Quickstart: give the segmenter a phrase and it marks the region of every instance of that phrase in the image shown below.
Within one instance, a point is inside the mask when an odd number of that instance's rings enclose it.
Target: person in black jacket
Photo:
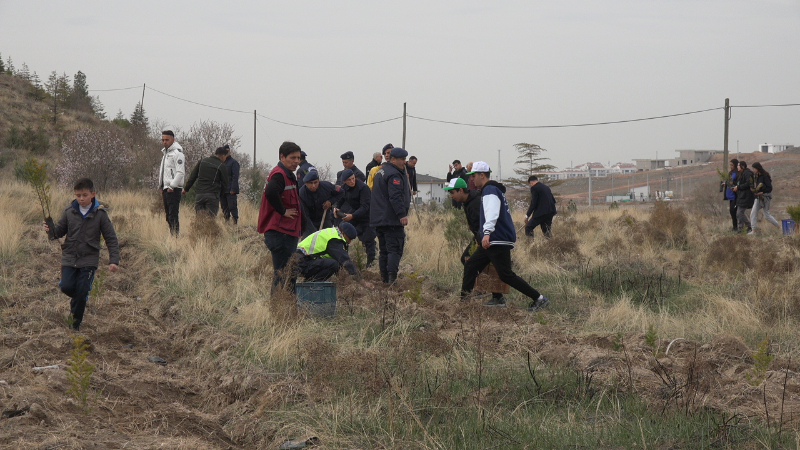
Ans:
[[[408,152],[402,148],[396,147],[391,150],[389,163],[382,165],[375,175],[373,183],[373,189],[370,207],[370,225],[374,227],[378,237],[380,250],[379,265],[382,281],[391,284],[397,279],[399,264],[404,252],[405,233],[404,227],[408,225],[408,212],[411,200],[411,193],[407,174],[405,170],[405,164]]]
[[[759,162],[755,162],[752,166],[755,174],[754,191],[754,195],[756,199],[753,206],[750,217],[750,221],[752,228],[749,234],[756,234],[757,215],[759,210],[763,211],[763,215],[766,220],[779,228],[781,227],[780,223],[771,215],[770,210],[773,189],[771,175],[763,167]]]
[[[736,178],[738,175],[738,159],[733,158],[729,163],[729,175],[731,179],[731,182],[723,181],[720,182],[720,188],[724,195],[723,199],[729,201],[729,211],[732,222],[732,231],[738,231],[738,224],[736,206],[736,193],[731,189],[735,184]]]
[[[303,180],[308,173],[312,171],[318,170],[306,159],[307,155],[304,151],[301,151],[301,161],[295,173],[298,180]]]
[[[356,228],[359,241],[363,244],[367,258],[366,264],[367,268],[374,262],[376,250],[375,232],[370,223],[371,191],[365,183],[357,179],[355,173],[349,169],[345,169],[342,174],[343,182],[342,188],[343,194],[339,199],[334,210],[334,215],[341,218],[341,222],[348,222]]]
[[[416,196],[418,191],[417,182],[416,171],[415,167],[418,160],[416,156],[410,156],[406,165],[406,171],[409,178],[410,188],[412,192],[412,196]]]
[[[545,238],[549,239],[551,236],[552,218],[557,214],[555,199],[549,187],[543,183],[539,181],[537,176],[532,175],[528,178],[531,194],[531,200],[529,208],[526,214],[526,221],[525,232],[526,236],[533,238],[534,234],[533,232],[536,227],[540,225]]]
[[[383,157],[381,152],[374,152],[373,157],[370,161],[366,166],[365,171],[366,174],[369,174],[370,170],[375,167],[379,166],[382,163]]]
[[[182,194],[186,194],[197,180],[197,190],[195,204],[196,214],[201,211],[205,211],[212,216],[216,216],[218,212],[220,204],[220,195],[228,186],[229,181],[228,170],[224,163],[229,152],[223,147],[216,148],[215,155],[203,159],[196,164],[191,173],[185,186],[182,191]]]
[[[471,255],[481,243],[483,237],[480,228],[481,193],[477,190],[472,190],[468,189],[467,184],[460,178],[454,178],[451,182],[444,190],[449,192],[450,197],[453,201],[463,205],[464,210],[468,226],[473,238],[464,250],[460,259],[464,266]],[[492,294],[492,299],[485,303],[486,306],[505,306],[506,302],[502,293],[497,292]]]
[[[336,184],[341,186],[343,183],[343,179],[342,175],[345,170],[350,169],[353,173],[357,180],[364,182],[367,180],[366,175],[359,169],[355,166],[354,161],[354,154],[351,150],[340,155],[344,169],[337,173],[337,179]]]
[[[224,218],[227,222],[232,216],[234,224],[238,224],[239,215],[238,208],[238,200],[237,196],[239,192],[239,186],[240,164],[231,155],[231,151],[229,145],[224,146],[227,152],[227,157],[225,161],[225,165],[228,169],[229,181],[228,185],[220,197],[220,205],[223,212]]]
[[[303,180],[304,184],[299,190],[299,194],[301,205],[301,215],[303,226],[302,236],[305,237],[321,229],[333,227],[333,211],[329,209],[340,201],[343,193],[342,188],[324,180],[319,180],[318,171],[312,171],[307,174]],[[320,229],[320,224],[324,215],[325,217],[324,222]]]
[[[735,181],[735,185],[732,190],[736,193],[736,201],[738,228],[740,232],[746,227],[748,232],[752,231],[751,225],[746,210],[752,208],[755,198],[752,189],[754,186],[754,174],[747,166],[746,161],[739,161],[738,167],[739,171]]]

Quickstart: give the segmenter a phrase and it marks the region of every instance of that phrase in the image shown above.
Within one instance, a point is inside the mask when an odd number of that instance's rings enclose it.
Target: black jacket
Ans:
[[[530,188],[531,194],[531,201],[526,215],[529,219],[541,217],[548,215],[555,215],[557,212],[555,199],[549,187],[541,182],[539,182]]]
[[[407,216],[411,200],[411,195],[405,168],[399,170],[394,164],[388,163],[381,166],[374,176],[372,197],[370,205],[370,223],[371,227],[388,226],[402,226],[401,219]]]
[[[307,235],[319,230],[319,226],[324,212],[323,205],[326,201],[330,201],[331,205],[336,205],[341,198],[343,193],[342,188],[327,181],[320,180],[318,188],[316,192],[311,192],[304,184],[299,191],[299,196],[302,210],[301,212],[303,228],[303,235]],[[331,208],[325,215],[325,224],[322,228],[327,228],[333,226],[333,212]]]
[[[418,191],[417,184],[416,171],[415,167],[411,167],[406,164],[406,171],[408,175],[411,189],[413,191]]]
[[[755,198],[754,194],[751,189],[754,187],[754,174],[748,167],[736,178],[737,193],[736,202],[737,208],[743,208],[747,209],[752,208]]]
[[[476,242],[480,243],[483,237],[483,234],[480,229],[481,192],[478,190],[470,190],[467,200],[463,203],[463,207],[469,228],[473,235]]]
[[[55,224],[54,233],[55,237],[59,238],[66,235],[66,239],[62,245],[62,266],[66,266],[78,268],[87,267],[97,267],[99,263],[99,254],[101,247],[101,234],[105,241],[109,254],[109,264],[120,264],[120,254],[118,242],[113,226],[108,216],[107,210],[94,199],[91,210],[83,217],[80,211],[78,201],[74,200],[64,211],[59,221]]]
[[[772,184],[771,177],[767,175],[762,173],[762,174],[756,176],[755,183],[756,192],[771,193],[773,189]]]
[[[463,179],[467,182],[469,181],[469,175],[467,175],[467,171],[465,167],[462,167],[461,169],[453,171],[452,173],[448,172],[447,177],[447,181],[449,182],[452,178],[459,177]]]
[[[188,180],[183,189],[188,192],[196,181],[197,183],[196,193],[213,193],[220,194],[227,188],[229,183],[228,170],[224,162],[215,156],[210,156],[199,161],[192,170]]]
[[[337,207],[348,214],[352,214],[353,218],[350,222],[353,226],[369,223],[370,217],[371,197],[372,193],[366,183],[356,179],[355,187],[351,187],[345,184],[341,188],[344,194],[338,199]]]
[[[311,163],[305,160],[301,163],[300,163],[295,173],[299,183],[303,184],[305,175],[311,171],[316,169]]]
[[[233,158],[229,156],[225,161],[225,165],[228,169],[229,181],[228,186],[225,191],[225,193],[233,192],[238,194],[240,189],[239,182],[240,168],[240,164]]]
[[[365,172],[367,174],[369,174],[370,170],[375,167],[381,165],[382,162],[378,161],[377,162],[374,158],[370,160],[370,162],[366,165]]]

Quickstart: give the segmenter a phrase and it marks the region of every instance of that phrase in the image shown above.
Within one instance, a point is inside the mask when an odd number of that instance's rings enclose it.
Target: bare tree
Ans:
[[[188,171],[198,161],[204,157],[209,156],[218,148],[226,144],[230,145],[232,149],[239,147],[241,136],[234,136],[234,129],[233,125],[226,123],[221,123],[211,120],[195,122],[186,133],[176,133],[177,140],[183,148],[186,159],[185,163]]]

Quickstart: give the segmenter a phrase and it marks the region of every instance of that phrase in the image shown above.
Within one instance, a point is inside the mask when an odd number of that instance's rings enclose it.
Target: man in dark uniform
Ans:
[[[538,180],[538,176],[532,175],[528,178],[531,194],[531,200],[529,208],[526,214],[526,221],[525,232],[526,236],[533,238],[533,232],[536,227],[540,225],[545,238],[549,239],[551,236],[552,218],[557,214],[555,199],[549,187]]]
[[[375,259],[376,248],[375,239],[375,231],[370,225],[370,214],[371,192],[367,185],[363,181],[357,180],[353,171],[349,169],[345,169],[342,174],[343,182],[343,195],[338,201],[334,210],[334,214],[341,219],[343,223],[350,223],[355,227],[358,233],[358,237],[364,247],[367,258],[366,266],[369,267]]]
[[[349,256],[347,249],[349,243],[356,238],[357,231],[351,224],[344,222],[338,227],[325,228],[312,234],[304,239],[298,244],[297,249],[293,256],[294,261],[293,270],[292,284],[296,283],[296,278],[300,275],[310,282],[327,280],[338,273],[340,269],[345,269],[358,281],[362,281],[367,287],[372,288],[371,284],[363,280],[361,274]]]
[[[378,236],[380,252],[379,264],[382,280],[386,283],[393,283],[396,279],[398,274],[400,261],[403,255],[405,236],[404,227],[408,225],[408,219],[407,215],[411,200],[411,194],[405,164],[408,152],[400,147],[391,149],[389,163],[382,165],[375,175],[373,185],[373,191],[370,206],[370,225],[374,227]]]
[[[364,173],[354,165],[354,155],[352,151],[348,151],[341,155],[342,162],[344,169],[337,173],[337,180],[336,184],[341,186],[343,181],[342,176],[343,171],[349,169],[355,174],[357,180],[364,182],[366,182],[366,177]]]
[[[316,171],[317,170],[311,163],[306,160],[307,154],[303,151],[301,151],[301,162],[296,171],[296,176],[298,180],[304,180],[305,175],[312,171]]]
[[[463,205],[463,207],[469,228],[473,235],[473,238],[463,251],[461,258],[462,265],[465,265],[470,256],[481,244],[483,237],[480,228],[481,194],[479,190],[470,190],[462,178],[458,177],[452,179],[449,185],[443,189],[449,192],[451,199],[455,202]],[[492,294],[492,299],[485,303],[486,306],[505,306],[505,300],[502,293],[497,292]]]
[[[239,215],[238,206],[239,182],[240,168],[240,164],[232,157],[229,145],[222,147],[227,150],[228,154],[225,164],[228,168],[229,182],[227,187],[220,197],[220,205],[223,212],[224,218],[227,222],[232,216],[234,224],[238,224]]]
[[[303,237],[307,236],[321,229],[333,227],[333,211],[325,212],[330,209],[332,205],[336,204],[342,196],[343,192],[341,188],[327,181],[319,180],[318,171],[314,170],[307,174],[303,180],[304,184],[300,189],[299,193],[301,204],[301,215],[303,222]],[[324,223],[321,228],[319,227],[324,214],[325,218]]]

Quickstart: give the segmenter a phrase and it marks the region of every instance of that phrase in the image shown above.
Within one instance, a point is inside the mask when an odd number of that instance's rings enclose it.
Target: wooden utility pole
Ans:
[[[145,94],[146,84],[147,83],[143,83],[143,88],[141,104],[142,109],[143,111],[143,103]]]
[[[403,123],[402,144],[402,148],[405,149],[406,147],[406,120],[407,116],[406,109],[406,103],[404,102]]]
[[[723,165],[722,169],[724,173],[728,171],[728,164],[729,150],[728,146],[729,138],[729,127],[730,111],[729,100],[727,97],[725,100],[724,114],[725,112],[724,127],[724,136]]]
[[[257,134],[256,136],[257,122],[257,112],[258,111],[254,110],[254,138],[253,159],[253,166],[254,170],[257,167],[256,162],[256,142]]]
[[[57,121],[57,113],[58,91],[58,78],[56,77],[54,85],[53,93],[54,103],[54,119],[53,121],[55,125]]]

